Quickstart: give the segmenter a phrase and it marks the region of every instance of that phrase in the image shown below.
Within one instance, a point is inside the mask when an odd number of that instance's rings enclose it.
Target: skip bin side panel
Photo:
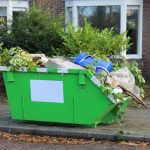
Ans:
[[[77,82],[75,77],[71,76],[72,77],[64,75],[55,73],[24,73],[24,79],[26,83],[24,90],[25,90],[24,101],[24,113],[25,111],[24,119],[27,120],[38,121],[53,122],[70,123],[74,123],[73,104],[73,88],[72,88],[76,82]],[[31,96],[31,87],[30,82],[31,80],[38,81],[62,81],[63,83],[63,87],[64,101],[63,103],[51,102],[46,102],[46,99],[41,99],[41,101],[33,101],[32,97]],[[51,94],[51,92],[55,92],[51,87],[49,90],[49,94]],[[37,96],[40,92],[39,89],[38,91],[37,89]],[[18,72],[18,77],[19,79],[20,75]],[[74,78],[74,80],[71,79]]]
[[[115,107],[115,103],[114,105],[102,91],[99,87],[97,87],[87,76],[86,78],[86,83],[84,86],[80,86],[80,90],[77,91],[80,91],[76,93],[75,98],[76,121],[80,124],[85,124],[89,125],[96,124],[100,123],[102,118],[110,112],[113,107]]]
[[[107,115],[115,105],[108,98],[102,91],[102,90],[93,83],[88,76],[85,76],[78,73],[69,73],[65,74],[53,73],[40,73],[34,72],[36,73],[26,72],[13,72],[13,77],[11,72],[3,72],[7,93],[10,106],[11,114],[13,119],[24,120],[38,121],[51,122],[56,122],[65,123],[78,124],[91,125],[100,123],[103,117]],[[48,85],[51,81],[58,82],[63,82],[63,93],[64,99],[57,103],[52,102],[48,102],[46,98],[41,98],[37,101],[32,97],[31,88],[31,81],[45,81]],[[52,91],[53,92],[57,91],[56,86],[54,91],[51,85],[46,87],[44,87],[48,94],[53,95]],[[41,91],[45,91],[40,87],[39,89],[37,83],[37,96]],[[53,94],[56,96],[57,98],[57,94]],[[111,120],[111,115],[110,118]]]
[[[24,91],[22,87],[23,85],[22,81],[23,82],[20,78],[18,79],[17,80],[16,73],[14,72],[3,72],[3,76],[5,84],[8,100],[9,105],[10,109],[10,112],[13,119],[17,119],[22,120],[24,119],[23,108],[23,95]]]

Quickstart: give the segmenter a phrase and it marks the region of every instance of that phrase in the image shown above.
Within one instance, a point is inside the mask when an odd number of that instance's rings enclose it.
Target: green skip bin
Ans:
[[[20,69],[20,71],[14,72],[9,72],[6,67],[3,67],[3,75],[5,83],[12,119],[18,120],[35,121],[46,122],[84,125],[91,127],[96,127],[99,123],[109,124],[120,119],[120,112],[124,111],[124,110],[129,103],[129,100],[125,100],[124,102],[118,102],[112,98],[103,93],[101,84],[96,78],[96,77],[89,73],[88,69],[77,69],[55,68],[38,68],[33,71],[29,71],[25,68]]]

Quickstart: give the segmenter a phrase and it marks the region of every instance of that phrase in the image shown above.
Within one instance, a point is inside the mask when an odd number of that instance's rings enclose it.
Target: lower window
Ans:
[[[130,43],[132,43],[131,47],[128,49],[127,54],[138,54],[138,52],[139,46],[138,48],[139,34],[138,36],[139,32],[138,33],[139,29],[139,7],[137,6],[127,6],[127,28],[128,36],[131,38]]]
[[[7,8],[5,7],[0,7],[0,15],[1,21],[3,18],[4,22],[3,21],[0,23],[6,23],[7,21]],[[1,30],[6,27],[5,25],[1,24],[0,25],[0,30]]]
[[[81,6],[79,7],[78,8],[78,25],[82,26],[83,28],[84,24],[84,20],[85,16],[88,22],[89,21],[93,26],[98,28],[101,29],[107,28],[111,28],[113,27],[115,31],[119,33],[120,31],[120,15],[121,17],[120,12],[121,14],[120,10],[120,6]]]

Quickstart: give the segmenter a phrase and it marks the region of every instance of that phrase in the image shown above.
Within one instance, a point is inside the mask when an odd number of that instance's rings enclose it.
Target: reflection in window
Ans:
[[[78,13],[79,25],[83,27],[84,25],[84,19],[86,16],[87,21],[91,23],[93,27],[96,27],[100,29],[108,28],[112,28],[113,27],[118,34],[120,31],[120,6],[89,6],[91,7],[84,6],[80,7],[82,6],[78,7]]]
[[[127,54],[137,54],[138,52],[138,32],[139,22],[138,24],[139,20],[139,7],[137,6],[128,6],[127,13],[127,27],[128,37],[129,35],[131,39],[130,42],[131,43],[133,44],[131,46],[129,50],[128,48]]]

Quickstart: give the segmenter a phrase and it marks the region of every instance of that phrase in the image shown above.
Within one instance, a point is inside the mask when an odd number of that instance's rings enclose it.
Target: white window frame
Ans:
[[[76,27],[78,26],[78,10],[77,10],[79,6],[110,6],[117,5],[121,7],[121,11],[120,26],[120,32],[125,32],[127,28],[127,6],[139,6],[139,21],[138,38],[138,48],[137,50],[138,54],[128,54],[126,55],[127,59],[141,59],[142,57],[142,25],[143,19],[142,21],[143,13],[143,0],[65,0],[65,8],[70,7],[72,7],[72,22],[75,28]],[[66,8],[65,10],[67,10]],[[67,18],[66,19],[67,21]]]
[[[6,7],[7,11],[7,26],[10,26],[11,24],[10,20],[12,20],[13,11],[24,11],[28,10],[29,6],[29,1],[25,0],[27,1],[21,0],[0,0],[0,7]]]

